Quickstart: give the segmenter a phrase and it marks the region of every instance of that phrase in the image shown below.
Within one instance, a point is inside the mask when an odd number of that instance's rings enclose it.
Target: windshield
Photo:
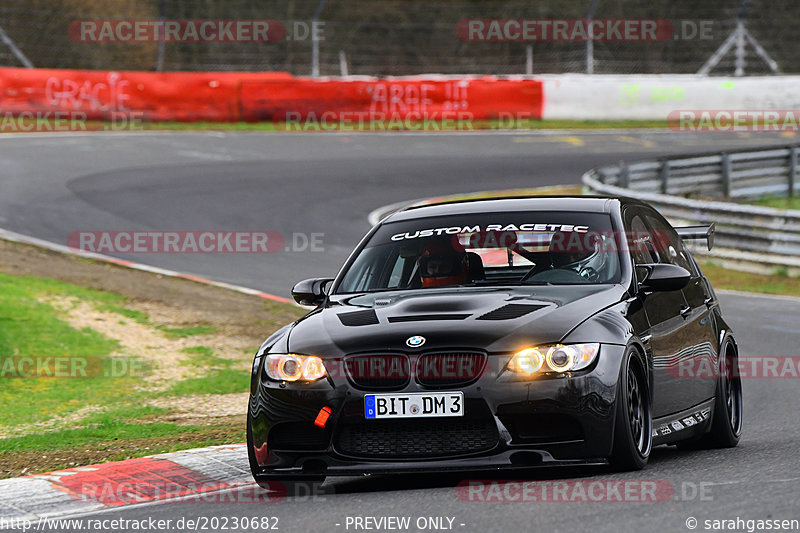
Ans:
[[[346,271],[335,293],[367,292],[455,286],[482,286],[518,284],[543,285],[605,284],[618,282],[620,277],[618,249],[609,215],[600,213],[534,211],[526,212],[468,214],[426,218],[384,224],[370,239]]]

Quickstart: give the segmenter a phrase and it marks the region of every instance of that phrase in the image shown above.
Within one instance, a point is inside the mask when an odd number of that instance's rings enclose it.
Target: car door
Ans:
[[[711,310],[714,300],[699,270],[690,257],[685,245],[677,233],[662,216],[653,210],[647,209],[645,213],[646,222],[661,242],[657,249],[663,249],[664,260],[686,269],[691,275],[691,279],[683,291],[686,306],[682,312],[683,321],[681,345],[692,345],[691,354],[684,356],[678,360],[669,360],[670,365],[664,378],[664,385],[674,391],[682,403],[682,409],[692,407],[714,396],[716,386],[716,382],[713,370],[716,366],[718,348],[713,314]]]
[[[675,380],[670,376],[671,368],[682,357],[691,357],[694,346],[688,340],[687,321],[680,313],[689,307],[686,301],[682,290],[653,292],[640,290],[638,296],[641,300],[648,320],[649,329],[641,334],[643,339],[649,339],[649,346],[653,356],[653,417],[658,418],[685,409],[687,401],[691,401],[684,391],[673,388]],[[628,238],[630,252],[634,263],[637,279],[642,279],[644,275],[641,265],[656,263],[667,263],[667,256],[658,250],[660,244],[659,237],[647,223],[647,217],[643,207],[629,206],[623,214],[626,229],[629,233]]]

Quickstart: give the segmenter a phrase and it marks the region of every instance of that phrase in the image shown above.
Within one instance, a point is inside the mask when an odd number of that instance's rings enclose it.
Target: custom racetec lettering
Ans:
[[[431,228],[409,232],[398,233],[391,236],[391,241],[398,241],[410,239],[425,238],[444,235],[453,235],[469,233],[514,231],[537,232],[560,232],[565,233],[570,232],[581,233],[585,233],[589,232],[589,226],[572,224],[522,223],[524,224],[487,224],[484,228],[480,225],[470,226],[458,226]]]
[[[468,227],[470,226],[455,226],[453,227],[433,228],[429,229],[419,230],[412,232],[400,233],[396,234],[391,237],[391,241],[398,241],[406,239],[425,238],[444,235],[454,235],[464,233],[480,232],[480,226]]]

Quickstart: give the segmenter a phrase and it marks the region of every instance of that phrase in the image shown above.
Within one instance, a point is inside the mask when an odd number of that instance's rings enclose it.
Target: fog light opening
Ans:
[[[327,465],[324,461],[316,459],[311,459],[306,461],[302,465],[302,472],[305,474],[324,474],[327,470]]]
[[[510,456],[510,460],[511,464],[518,465],[537,465],[542,464],[543,460],[542,456],[538,452],[526,451],[524,452],[516,452]]]

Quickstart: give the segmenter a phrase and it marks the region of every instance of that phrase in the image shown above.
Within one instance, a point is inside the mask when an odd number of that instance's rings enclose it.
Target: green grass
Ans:
[[[19,437],[0,439],[0,452],[13,452],[35,450],[50,450],[68,448],[79,446],[85,446],[101,442],[159,437],[168,437],[188,432],[197,431],[197,428],[166,423],[153,423],[145,424],[128,422],[117,419],[110,419],[103,423],[95,424],[79,428],[62,430],[57,433],[35,433]]]
[[[173,339],[184,338],[192,336],[210,334],[214,332],[214,328],[210,326],[195,326],[184,328],[172,328],[160,325],[156,328],[163,332],[166,337]]]
[[[127,308],[122,306],[107,302],[105,302],[96,306],[98,310],[105,312],[112,312],[120,315],[140,324],[146,324],[149,322],[149,318],[147,314],[140,311]]]
[[[183,352],[189,354],[190,358],[182,364],[213,373],[207,377],[217,379],[216,374],[220,371],[229,370],[235,361],[217,356],[211,348],[204,346],[194,346],[181,349]]]
[[[212,348],[205,346],[193,346],[191,347],[186,347],[182,349],[183,352],[188,354],[206,356],[211,357],[215,354]]]
[[[76,329],[63,320],[63,311],[47,303],[47,296],[76,298],[75,305],[86,303],[101,311],[120,315],[113,323],[131,321],[157,328],[170,338],[184,338],[213,332],[215,328],[205,325],[171,328],[152,323],[146,314],[126,307],[126,297],[45,278],[0,274],[0,426],[4,429],[25,428],[25,434],[0,439],[0,477],[43,471],[94,461],[109,461],[182,449],[241,441],[245,437],[239,425],[189,426],[160,421],[171,409],[146,405],[145,400],[154,396],[177,396],[191,394],[220,394],[248,391],[249,372],[232,369],[235,361],[217,356],[211,347],[198,345],[184,348],[187,358],[186,364],[199,370],[202,376],[175,383],[170,389],[160,392],[141,390],[143,376],[152,372],[142,361],[111,355],[119,349],[118,343],[89,328]],[[89,377],[15,377],[22,356],[34,358],[66,358],[70,362],[92,362],[86,367]],[[35,431],[30,429],[30,424],[47,423],[54,418],[55,422]],[[87,408],[79,418],[58,420]]]
[[[46,278],[13,276],[0,274],[0,371],[0,402],[3,407],[0,424],[7,427],[32,424],[68,415],[86,407],[99,407],[106,411],[87,415],[77,422],[91,427],[77,429],[72,434],[76,442],[83,438],[103,438],[112,434],[115,428],[121,427],[123,432],[118,438],[125,438],[126,425],[142,417],[151,417],[161,411],[141,406],[144,393],[138,391],[142,375],[149,375],[149,369],[142,361],[109,356],[119,348],[118,343],[89,328],[77,330],[61,319],[61,311],[38,300],[44,295],[71,297],[90,304],[102,311],[115,313],[138,323],[150,324],[146,314],[124,307],[125,298],[115,294],[93,290]],[[215,356],[212,349],[204,346],[185,348],[190,357],[187,363],[209,374],[172,387],[169,394],[241,392],[247,390],[247,372],[230,370],[233,361]],[[68,372],[70,377],[18,377],[20,357],[32,357],[33,361],[69,357],[68,363],[82,364],[88,361],[86,374]],[[158,327],[167,337],[182,338],[214,332],[211,326],[194,326],[183,328]],[[149,431],[156,431],[157,426],[147,425]]]
[[[234,360],[223,358],[215,355],[213,350],[206,346],[194,346],[182,349],[192,357],[185,364],[205,370],[209,375],[201,377],[186,379],[175,384],[163,394],[168,395],[207,394],[221,394],[245,392],[249,390],[249,376],[240,370],[231,370]]]
[[[16,277],[0,274],[0,355],[3,359],[5,372],[0,377],[0,404],[3,408],[2,424],[7,426],[42,421],[54,415],[63,415],[89,405],[114,401],[120,397],[120,391],[134,385],[131,377],[108,378],[101,373],[93,377],[16,377],[10,368],[18,368],[15,357],[30,357],[42,362],[54,357],[71,357],[77,361],[86,360],[99,361],[104,366],[112,362],[106,357],[118,348],[118,343],[90,329],[76,330],[60,319],[59,312],[51,306],[37,301],[37,296],[44,293],[76,296],[86,300],[103,302],[118,301],[119,297],[47,279],[30,277]]]
[[[779,197],[771,196],[767,197],[763,197],[750,203],[767,207],[783,209],[789,209],[800,210],[800,197],[796,196],[791,198],[787,197]]]
[[[712,261],[701,263],[703,271],[716,289],[724,289],[773,294],[796,296],[800,296],[800,278],[789,277],[784,273],[777,271],[771,275],[756,274],[727,269]]]
[[[514,127],[509,129],[531,129],[535,130],[544,129],[588,130],[607,129],[668,128],[667,120],[623,120],[585,121],[563,120],[529,120],[527,121],[517,121],[510,126],[507,122],[495,121],[491,121],[489,129],[505,128]]]
[[[248,391],[249,372],[233,368],[238,361],[218,356],[212,348],[200,345],[184,347],[185,364],[195,369],[195,378],[174,382],[166,391],[152,391],[141,377],[152,375],[152,370],[144,361],[118,356],[119,343],[90,328],[76,329],[65,320],[65,310],[47,301],[49,297],[73,299],[71,313],[78,305],[86,304],[105,313],[112,313],[109,324],[139,323],[159,330],[167,337],[178,339],[213,333],[216,329],[206,324],[168,327],[152,322],[146,314],[126,307],[128,299],[120,295],[86,288],[46,278],[0,274],[0,433],[11,434],[0,439],[0,478],[28,474],[94,462],[104,462],[189,448],[244,441],[242,424],[230,422],[213,426],[176,424],[162,418],[173,409],[147,405],[147,400],[156,396],[171,397],[193,394],[222,394]],[[81,362],[88,376],[44,377],[35,372],[37,358],[50,361],[59,358],[71,363]],[[27,377],[18,377],[22,356],[34,360],[34,371]]]
[[[562,129],[594,130],[601,129],[668,128],[667,120],[649,120],[645,121],[631,120],[599,121],[549,120],[523,120],[492,120],[450,121],[445,123],[430,121],[424,126],[424,130],[429,131],[446,128],[460,131],[498,129],[517,129],[521,130]],[[229,123],[207,122],[157,122],[141,124],[141,128],[145,130],[190,131],[264,131],[268,132],[331,131],[327,127],[323,130],[318,123],[300,121],[296,123],[272,122],[233,122]],[[391,122],[387,121],[382,123],[377,122],[364,124],[363,131],[384,131]],[[346,122],[337,130],[346,131],[358,131],[358,121]],[[103,123],[87,123],[87,129],[102,129]]]
[[[250,386],[250,375],[246,372],[226,368],[214,370],[212,374],[207,376],[183,380],[176,383],[163,394],[167,395],[212,394],[223,394],[247,392]]]

